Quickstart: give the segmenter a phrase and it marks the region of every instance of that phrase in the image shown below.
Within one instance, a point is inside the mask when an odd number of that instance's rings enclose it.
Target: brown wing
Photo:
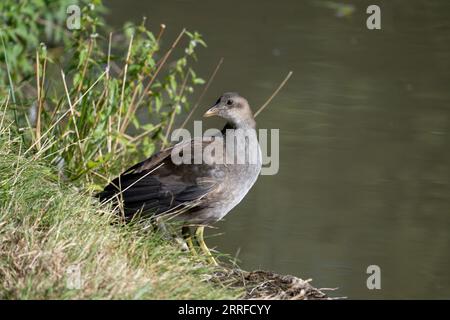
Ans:
[[[113,202],[122,201],[124,213],[126,217],[131,217],[136,213],[140,212],[144,215],[156,215],[176,209],[177,211],[201,205],[201,199],[215,188],[218,182],[214,178],[214,167],[206,164],[181,164],[177,165],[172,162],[171,153],[174,147],[170,147],[155,154],[150,158],[131,167],[105,187],[104,191],[97,195],[102,202],[111,199]],[[197,139],[190,142],[191,148],[197,143],[201,143],[203,147],[211,142]]]

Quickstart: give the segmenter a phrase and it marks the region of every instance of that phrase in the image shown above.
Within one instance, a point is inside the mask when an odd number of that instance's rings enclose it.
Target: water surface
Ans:
[[[118,27],[126,20],[139,21],[144,14],[157,32],[160,22],[167,25],[166,40],[171,41],[183,27],[201,32],[209,47],[200,51],[196,71],[206,79],[222,56],[225,60],[221,70],[204,99],[205,106],[194,117],[200,119],[202,111],[224,91],[239,91],[256,108],[266,100],[290,69],[295,73],[288,84],[258,119],[259,128],[280,128],[280,172],[274,176],[262,176],[244,201],[210,232],[209,245],[238,258],[245,269],[266,269],[313,279],[317,287],[340,287],[337,294],[357,298],[450,298],[450,34],[450,1],[377,1],[382,10],[382,30],[370,31],[366,27],[368,1],[346,1],[342,3],[326,1],[225,1],[195,0],[163,1],[114,0],[106,3],[110,10],[109,20]],[[368,290],[366,268],[373,264],[380,265],[382,274],[382,290]],[[219,120],[208,120],[211,125],[222,126]]]

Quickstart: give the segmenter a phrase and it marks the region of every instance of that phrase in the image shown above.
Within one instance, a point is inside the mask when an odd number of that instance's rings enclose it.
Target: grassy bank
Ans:
[[[158,234],[145,231],[139,226],[121,226],[112,223],[113,216],[88,195],[80,193],[69,184],[60,181],[57,174],[45,161],[35,156],[23,156],[24,150],[20,140],[14,137],[10,130],[3,127],[0,134],[0,299],[54,299],[58,298],[133,299],[215,299],[236,298],[240,292],[217,284],[213,285],[204,281],[206,275],[213,273],[207,266],[161,238]],[[80,269],[82,284],[79,290],[67,286],[70,269],[76,266]]]

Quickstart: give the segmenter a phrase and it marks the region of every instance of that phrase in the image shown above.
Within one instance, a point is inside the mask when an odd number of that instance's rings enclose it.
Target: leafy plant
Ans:
[[[166,142],[176,116],[189,107],[188,96],[193,93],[194,86],[203,83],[189,65],[197,59],[195,53],[198,46],[205,46],[200,34],[182,30],[169,48],[162,48],[161,41],[164,35],[165,26],[161,25],[157,36],[147,28],[145,19],[138,25],[127,23],[121,33],[107,33],[98,9],[102,7],[100,1],[96,1],[96,6],[87,3],[82,7],[80,28],[69,35],[67,30],[55,31],[53,38],[61,40],[62,49],[56,55],[44,44],[37,45],[42,31],[37,23],[32,26],[30,36],[21,38],[25,45],[20,45],[20,50],[11,48],[12,39],[24,32],[15,30],[23,28],[19,21],[31,19],[30,7],[38,12],[50,7],[54,1],[24,1],[20,10],[9,0],[2,7],[10,10],[17,9],[14,18],[4,18],[1,25],[5,35],[4,66],[13,75],[11,84],[6,77],[2,80],[11,95],[18,93],[23,98],[17,105],[20,115],[23,137],[29,147],[27,152],[35,152],[48,158],[59,167],[65,177],[78,183],[96,185],[102,180],[101,184],[133,161],[150,155]],[[57,15],[51,20],[61,22],[61,17]],[[22,81],[23,85],[14,88],[13,84]],[[54,12],[65,12],[60,7]]]
[[[5,63],[5,54],[7,58],[13,82],[19,86],[27,86],[26,82],[34,76],[35,68],[33,59],[35,50],[39,47],[41,42],[45,43],[50,47],[56,47],[62,45],[67,45],[70,41],[70,34],[65,27],[67,16],[67,7],[73,4],[84,6],[88,5],[95,6],[96,10],[103,13],[105,9],[99,0],[62,0],[58,1],[46,0],[2,0],[0,3],[0,34],[6,44],[5,49],[0,50],[0,63]],[[9,81],[7,73],[0,73],[0,92],[2,95],[9,90]],[[101,16],[98,16],[99,23],[103,23]],[[19,90],[18,94],[24,93]]]

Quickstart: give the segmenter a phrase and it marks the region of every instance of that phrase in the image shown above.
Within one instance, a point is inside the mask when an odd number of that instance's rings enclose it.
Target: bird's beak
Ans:
[[[210,117],[218,114],[219,110],[218,106],[214,106],[212,107],[208,110],[206,112],[203,116],[206,117]]]

